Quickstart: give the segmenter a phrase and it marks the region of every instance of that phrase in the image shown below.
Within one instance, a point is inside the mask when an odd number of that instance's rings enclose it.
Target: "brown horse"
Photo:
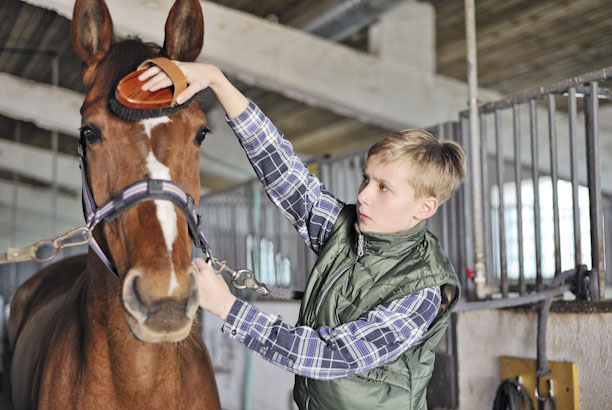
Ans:
[[[158,198],[141,202],[112,219],[100,222],[92,234],[119,276],[114,276],[91,248],[88,255],[63,260],[42,270],[22,285],[13,297],[9,327],[12,357],[10,380],[15,409],[218,409],[220,405],[210,360],[200,333],[195,277],[197,271],[191,261],[191,246],[187,218],[173,202]],[[161,55],[172,59],[192,61],[199,55],[203,40],[203,20],[199,0],[177,0],[169,13],[163,48],[132,39],[112,44],[113,31],[110,15],[103,0],[77,0],[73,16],[73,43],[83,62],[83,79],[86,97],[81,109],[82,117],[81,143],[87,158],[85,165],[93,200],[98,207],[135,182],[153,180],[171,181],[197,201],[199,197],[199,147],[206,120],[196,102],[169,116],[139,121],[125,121],[109,112],[108,102],[119,80],[137,67],[143,60]]]

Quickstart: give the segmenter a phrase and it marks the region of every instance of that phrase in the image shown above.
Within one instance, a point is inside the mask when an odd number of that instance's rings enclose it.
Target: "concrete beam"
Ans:
[[[31,122],[41,128],[49,130],[55,130],[64,134],[78,137],[81,124],[80,108],[84,98],[82,94],[66,89],[17,77],[6,73],[0,73],[0,113],[5,116],[27,122]]]
[[[85,95],[65,89],[31,81],[0,72],[0,113],[11,118],[34,123],[41,128],[49,130],[56,130],[67,135],[78,137],[81,120],[79,109]],[[235,182],[240,182],[254,176],[243,151],[235,140],[235,137],[225,124],[225,113],[220,109],[214,109],[206,114],[212,130],[202,148],[201,169],[203,173],[225,178]],[[20,174],[30,176],[39,180],[50,183],[51,167],[44,164],[51,164],[51,152],[44,149],[34,149],[32,158],[27,158],[28,146],[18,144],[14,146],[7,142],[1,145],[0,159],[2,160],[0,167]],[[75,179],[61,174],[62,184],[73,186]],[[80,180],[80,174],[75,170],[75,176]],[[12,147],[22,147],[12,152]],[[44,157],[43,163],[35,162]],[[207,185],[204,179],[202,185]]]
[[[420,61],[406,61],[402,64],[388,64],[384,58],[358,51],[318,37],[213,3],[202,1],[206,25],[205,45],[201,59],[215,63],[231,74],[249,83],[276,91],[295,99],[390,128],[422,127],[457,118],[457,112],[466,108],[467,90],[465,83],[435,75],[431,70],[431,61],[420,67]],[[137,34],[146,41],[162,42],[164,24],[173,0],[150,0],[146,2],[107,0],[116,31],[121,34]],[[74,0],[27,0],[31,4],[51,9],[71,19]],[[499,99],[499,94],[482,90],[480,98],[486,101]]]
[[[53,166],[53,155],[49,150],[35,147],[28,145],[4,140],[0,140],[0,168],[14,173],[32,178],[45,183],[52,184]],[[78,160],[76,157],[59,153],[57,161],[57,176],[58,186],[65,188],[74,192],[80,192],[81,188],[81,174],[79,170]]]
[[[22,183],[13,184],[12,182],[4,180],[0,180],[0,206],[7,209],[16,208],[17,212],[27,212],[39,214],[51,217],[52,204],[53,198],[52,190],[48,188],[38,188]],[[84,222],[81,205],[80,194],[76,195],[70,195],[59,193],[57,195],[57,203],[58,217],[77,224]]]

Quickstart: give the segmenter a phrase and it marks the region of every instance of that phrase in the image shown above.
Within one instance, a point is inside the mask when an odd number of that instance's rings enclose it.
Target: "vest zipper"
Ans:
[[[358,239],[358,244],[357,255],[353,261],[342,268],[325,287],[321,293],[318,299],[315,309],[314,319],[318,318],[319,311],[326,296],[329,291],[335,282],[349,269],[356,264],[359,259],[364,253],[364,236],[360,233]]]
[[[306,392],[307,393],[306,402],[306,410],[310,409],[309,408],[310,397],[310,393],[308,387],[308,378],[306,377],[304,378],[305,382]]]

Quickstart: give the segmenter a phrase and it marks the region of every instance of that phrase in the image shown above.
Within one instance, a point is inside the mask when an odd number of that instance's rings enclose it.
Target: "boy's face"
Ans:
[[[358,224],[361,232],[368,233],[394,234],[403,232],[417,225],[420,221],[429,217],[434,214],[438,203],[435,197],[415,198],[415,192],[408,180],[408,164],[399,162],[385,163],[381,161],[379,154],[368,157],[363,173],[363,180],[360,186],[357,201]]]

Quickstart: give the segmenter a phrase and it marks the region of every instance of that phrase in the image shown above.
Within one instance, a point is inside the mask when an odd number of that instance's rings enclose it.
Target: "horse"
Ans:
[[[87,254],[62,260],[43,269],[21,285],[12,298],[8,332],[11,354],[10,375],[11,397],[16,409],[221,409],[210,358],[202,339],[197,299],[196,268],[191,259],[190,220],[180,206],[159,195],[145,198],[112,218],[104,218],[92,230],[92,238],[99,246],[100,255],[90,247]],[[85,98],[81,108],[82,122],[80,147],[86,153],[82,171],[95,206],[100,207],[140,180],[149,185],[172,184],[187,197],[194,199],[190,209],[197,206],[200,191],[199,152],[207,120],[195,101],[171,115],[138,121],[120,119],[109,110],[109,101],[120,79],[132,72],[144,60],[159,56],[185,61],[195,61],[203,45],[204,25],[199,0],[176,0],[167,17],[163,47],[132,38],[114,43],[112,20],[104,0],[76,0],[72,24],[73,44],[83,63],[82,72]]]

